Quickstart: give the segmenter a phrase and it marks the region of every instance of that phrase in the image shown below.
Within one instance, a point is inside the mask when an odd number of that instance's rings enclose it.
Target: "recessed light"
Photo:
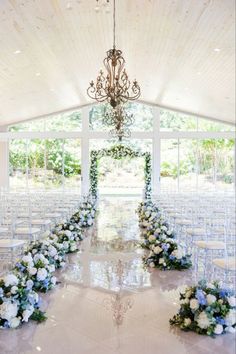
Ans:
[[[20,54],[21,52],[21,50],[17,50],[13,53],[16,54]]]
[[[42,75],[38,72],[34,75],[38,76]]]
[[[37,345],[36,350],[40,352],[42,350],[40,346],[38,346]]]
[[[199,71],[198,70],[197,75],[201,75],[201,72]]]
[[[220,52],[220,49],[218,48],[214,48],[215,53],[216,52]]]

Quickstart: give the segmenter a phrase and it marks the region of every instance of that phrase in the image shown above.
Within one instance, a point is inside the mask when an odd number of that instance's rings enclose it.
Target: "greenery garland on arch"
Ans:
[[[91,156],[90,167],[90,192],[93,197],[97,198],[98,190],[98,163],[99,159],[106,156],[111,157],[115,159],[121,159],[127,157],[135,158],[136,157],[144,157],[145,161],[144,171],[145,177],[145,198],[148,199],[151,197],[151,154],[148,152],[144,152],[136,151],[127,146],[119,144],[107,149],[106,148],[98,150],[92,150],[90,156]]]

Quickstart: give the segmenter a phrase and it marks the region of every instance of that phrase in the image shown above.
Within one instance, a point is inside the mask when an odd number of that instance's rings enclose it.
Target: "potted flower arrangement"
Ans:
[[[223,288],[219,282],[208,283],[203,280],[194,286],[189,286],[180,292],[180,308],[178,313],[170,320],[170,324],[176,326],[185,331],[193,331],[199,334],[213,336],[228,332],[235,332],[236,322],[236,300],[232,290]]]
[[[30,279],[26,279],[28,278],[21,274],[10,273],[0,279],[0,328],[17,328],[21,324],[29,321],[29,319],[35,320],[39,322],[44,321],[46,318],[45,314],[39,308],[39,296],[33,289],[34,282]]]

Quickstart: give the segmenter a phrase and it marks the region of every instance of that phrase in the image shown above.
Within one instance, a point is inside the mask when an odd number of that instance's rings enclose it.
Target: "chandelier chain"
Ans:
[[[116,44],[116,0],[113,0],[113,47],[115,50]]]

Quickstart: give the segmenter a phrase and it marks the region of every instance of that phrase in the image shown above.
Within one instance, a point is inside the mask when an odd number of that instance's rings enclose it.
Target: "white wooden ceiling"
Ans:
[[[234,22],[235,0],[117,0],[117,45],[123,52],[126,62],[126,68],[131,79],[137,78],[143,90],[141,100],[168,107],[229,122],[234,122],[235,74]],[[95,79],[100,68],[106,51],[112,46],[112,14],[104,11],[95,12],[96,0],[0,0],[0,125],[11,123],[89,103],[86,90],[91,79]]]

